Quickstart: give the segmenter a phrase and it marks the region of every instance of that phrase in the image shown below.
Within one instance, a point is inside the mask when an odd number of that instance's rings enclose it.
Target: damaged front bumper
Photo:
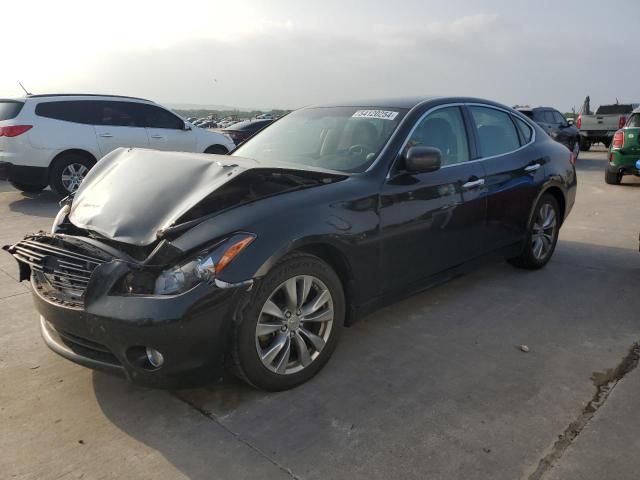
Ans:
[[[40,328],[45,343],[56,353],[74,362],[90,368],[122,376],[138,384],[155,387],[172,388],[196,385],[219,378],[223,369],[228,336],[236,310],[253,282],[231,284],[220,281],[213,283],[200,283],[182,294],[162,296],[152,295],[129,295],[113,292],[119,281],[137,265],[80,242],[71,243],[57,235],[40,235],[26,238],[23,242],[5,248],[17,259],[20,269],[20,280],[29,279],[33,288],[34,303],[40,315]],[[161,354],[162,363],[149,361],[149,349]]]

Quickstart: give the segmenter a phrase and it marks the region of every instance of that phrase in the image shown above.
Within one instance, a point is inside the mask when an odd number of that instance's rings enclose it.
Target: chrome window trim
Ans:
[[[486,157],[481,157],[477,159],[473,160],[474,161],[486,160],[496,158],[515,153],[524,149],[532,144],[536,141],[536,131],[535,129],[526,118],[528,118],[520,114],[519,118],[526,121],[525,122],[532,130],[532,135],[531,140],[527,143],[519,147],[518,149],[500,154]],[[476,103],[466,103],[465,106],[475,106],[480,107],[491,108],[500,111],[509,115],[514,118],[515,116],[513,112],[496,106],[486,104]],[[515,124],[513,128],[516,128],[516,134],[517,132],[517,127]]]
[[[398,152],[396,156],[392,162],[386,177],[387,179],[391,179],[391,173],[398,159],[399,153],[400,152],[404,151],[412,135],[424,119],[427,116],[433,112],[444,108],[451,107],[461,107],[465,105],[464,103],[460,102],[450,103],[438,105],[431,108],[422,114],[415,122],[412,128],[407,135]],[[476,160],[468,160],[468,161],[455,164],[442,166],[441,169],[460,165],[469,163]],[[467,144],[469,143],[467,140]],[[468,131],[467,134],[468,137]]]
[[[492,105],[483,103],[471,102],[458,102],[454,103],[443,104],[433,107],[420,116],[408,134],[399,151],[402,152],[406,147],[413,133],[424,119],[430,114],[440,109],[450,107],[474,106],[494,109],[520,119],[531,128],[532,134],[530,141],[515,150],[496,155],[485,157],[481,157],[454,164],[441,166],[441,169],[459,166],[491,159],[497,158],[515,153],[528,147],[536,141],[536,131],[527,117],[521,114],[515,114],[507,109]],[[394,159],[387,175],[387,179],[389,179],[392,171],[397,159]],[[517,132],[517,127],[515,124],[514,126]],[[468,136],[472,132],[467,132]]]

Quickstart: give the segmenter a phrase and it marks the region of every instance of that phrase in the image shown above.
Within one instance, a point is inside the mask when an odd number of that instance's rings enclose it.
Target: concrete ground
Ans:
[[[0,478],[26,479],[164,479],[339,479],[469,479],[571,479],[636,478],[640,467],[639,417],[635,409],[640,391],[640,370],[634,370],[633,344],[640,339],[640,255],[637,250],[640,227],[640,179],[626,177],[621,187],[604,184],[605,153],[601,151],[582,154],[578,164],[579,192],[574,210],[563,228],[554,258],[543,271],[525,272],[503,264],[492,265],[377,312],[346,331],[332,360],[314,380],[292,391],[273,394],[257,392],[232,379],[201,389],[174,392],[147,390],[73,364],[52,353],[42,344],[27,285],[15,282],[17,268],[9,255],[0,254]],[[51,192],[29,197],[0,182],[0,244],[18,241],[26,232],[48,228],[57,208]],[[530,348],[526,354],[517,347],[523,343]]]

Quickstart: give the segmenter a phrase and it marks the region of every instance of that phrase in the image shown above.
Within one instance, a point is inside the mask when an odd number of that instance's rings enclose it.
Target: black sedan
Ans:
[[[254,119],[238,122],[220,131],[231,138],[237,146],[244,142],[274,121],[271,119]]]
[[[44,340],[53,350],[74,362],[121,375],[140,384],[171,387],[215,379],[226,365],[248,383],[266,390],[288,389],[308,380],[324,366],[336,347],[342,327],[374,309],[449,278],[486,259],[508,259],[515,267],[541,269],[553,255],[560,227],[574,204],[577,183],[572,155],[524,115],[500,104],[473,98],[424,98],[357,102],[306,108],[291,113],[250,139],[229,157],[121,148],[106,156],[90,171],[74,198],[63,207],[55,220],[52,233],[36,233],[6,248],[18,261],[21,280],[30,280]]]

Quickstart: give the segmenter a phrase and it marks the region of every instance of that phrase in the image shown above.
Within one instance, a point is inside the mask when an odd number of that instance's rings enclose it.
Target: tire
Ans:
[[[607,184],[614,185],[618,185],[620,184],[622,179],[622,175],[618,172],[612,172],[608,170],[610,169],[606,169],[605,172],[605,181]]]
[[[224,147],[220,145],[212,145],[214,146],[209,146],[205,151],[204,153],[211,154],[226,155],[229,151]]]
[[[235,323],[231,348],[232,373],[254,387],[269,391],[279,391],[296,387],[313,377],[327,363],[337,344],[344,321],[345,309],[345,299],[341,281],[329,265],[317,257],[302,253],[295,253],[286,257],[270,271],[254,290],[245,305],[238,313]],[[296,311],[290,312],[287,303],[291,300],[286,294],[288,285],[294,284],[298,299],[306,289],[306,299],[297,305]],[[319,297],[326,300],[313,311]],[[311,312],[306,315],[296,315],[305,308]],[[258,324],[262,327],[263,334],[259,335]],[[305,289],[308,278],[310,287]],[[276,316],[267,312],[277,312]],[[314,345],[322,345],[319,350]],[[317,321],[303,320],[312,318]],[[326,290],[327,294],[320,295]]]
[[[8,181],[16,189],[26,193],[36,193],[40,192],[45,189],[48,185],[35,185],[20,183],[21,182]]]
[[[545,266],[553,255],[557,242],[561,220],[560,217],[560,212],[557,201],[552,195],[547,193],[542,196],[535,206],[528,230],[524,248],[521,254],[517,257],[508,260],[515,267],[531,270],[539,269]],[[553,226],[549,229],[545,228],[541,229],[537,226],[546,224],[548,208],[552,211]],[[538,255],[539,243],[535,237],[539,238],[543,246]],[[543,241],[546,238],[548,242]]]
[[[56,158],[53,165],[50,170],[50,186],[60,197],[65,197],[76,190],[86,174],[93,166],[95,162],[87,157],[77,153],[67,153]],[[76,172],[73,181],[68,178],[70,172]]]
[[[580,142],[580,151],[589,151],[591,147],[591,143],[589,140],[585,139],[581,139]]]

